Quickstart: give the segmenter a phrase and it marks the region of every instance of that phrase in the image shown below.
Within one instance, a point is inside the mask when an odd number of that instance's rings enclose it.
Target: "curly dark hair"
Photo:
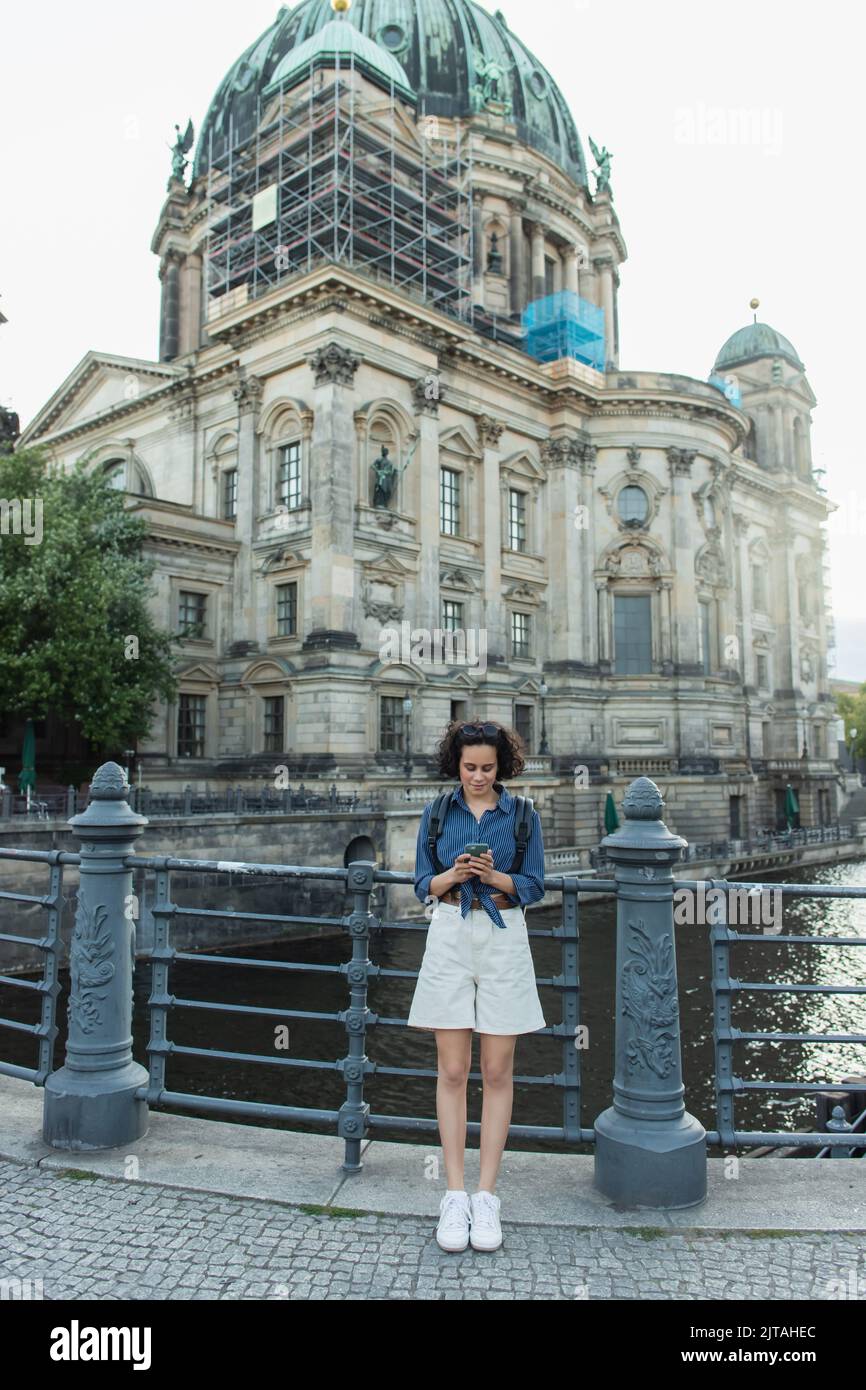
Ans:
[[[459,779],[459,768],[462,749],[466,746],[487,744],[495,747],[497,754],[497,780],[505,780],[517,776],[523,771],[525,763],[523,741],[515,731],[494,720],[457,720],[451,723],[437,749],[438,773],[444,779]],[[486,725],[497,730],[495,737],[489,733],[478,732]],[[465,732],[467,727],[477,726],[472,734]]]

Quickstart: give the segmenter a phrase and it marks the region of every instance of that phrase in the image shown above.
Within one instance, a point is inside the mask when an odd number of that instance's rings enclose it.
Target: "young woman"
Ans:
[[[545,1027],[522,905],[543,898],[544,863],[542,833],[538,812],[532,811],[529,837],[520,871],[510,872],[516,849],[514,830],[516,800],[501,784],[524,769],[518,735],[495,721],[452,724],[437,751],[440,777],[459,780],[447,803],[436,850],[443,871],[438,873],[427,844],[432,802],[424,808],[416,846],[415,893],[425,903],[435,903],[407,1025],[435,1031],[438,1057],[437,1114],[448,1187],[441,1201],[437,1240],[442,1249],[460,1252],[470,1242],[476,1250],[496,1250],[502,1243],[496,1182],[510,1123],[513,1098],[513,1059],[517,1036]],[[483,1089],[480,1147],[480,1188],[470,1199],[464,1188],[467,1093],[473,1031],[479,1032]]]

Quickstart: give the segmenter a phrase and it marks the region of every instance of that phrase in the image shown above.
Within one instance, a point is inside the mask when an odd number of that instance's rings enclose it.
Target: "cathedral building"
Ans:
[[[428,799],[434,749],[450,719],[472,714],[513,724],[528,745],[530,790],[549,817],[551,844],[597,843],[599,800],[644,771],[664,787],[676,829],[694,839],[743,838],[779,818],[789,782],[798,793],[803,826],[835,817],[835,705],[829,689],[824,529],[829,504],[810,463],[810,415],[815,402],[800,355],[782,334],[756,320],[731,334],[705,380],[620,366],[619,291],[626,246],[612,197],[610,153],[591,142],[593,174],[562,92],[503,16],[464,0],[304,0],[280,13],[223,77],[197,139],[179,130],[171,177],[152,243],[162,281],[158,361],[89,352],[21,435],[69,468],[81,457],[107,474],[148,526],[157,621],[182,634],[178,703],[158,710],[140,759],[150,786],[220,788],[286,767],[292,781],[341,778],[348,789],[411,784]]]

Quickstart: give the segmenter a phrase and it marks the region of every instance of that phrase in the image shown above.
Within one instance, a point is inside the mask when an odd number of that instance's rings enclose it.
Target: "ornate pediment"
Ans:
[[[440,587],[454,589],[470,594],[478,592],[478,584],[469,573],[458,567],[440,571]]]
[[[710,540],[700,548],[695,557],[695,575],[710,586],[724,586],[727,582],[727,572],[723,554],[719,545],[715,540]]]

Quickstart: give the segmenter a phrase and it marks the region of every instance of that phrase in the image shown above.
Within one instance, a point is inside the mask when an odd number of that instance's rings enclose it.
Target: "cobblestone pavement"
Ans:
[[[866,1297],[866,1237],[829,1232],[751,1235],[693,1231],[560,1228],[503,1222],[504,1245],[494,1253],[445,1254],[434,1242],[435,1219],[371,1214],[326,1214],[306,1208],[145,1185],[0,1161],[0,1279],[41,1280],[44,1300],[165,1299],[500,1299],[505,1300],[606,1299],[740,1299],[773,1300],[838,1298],[838,1280],[852,1291],[842,1297]]]

